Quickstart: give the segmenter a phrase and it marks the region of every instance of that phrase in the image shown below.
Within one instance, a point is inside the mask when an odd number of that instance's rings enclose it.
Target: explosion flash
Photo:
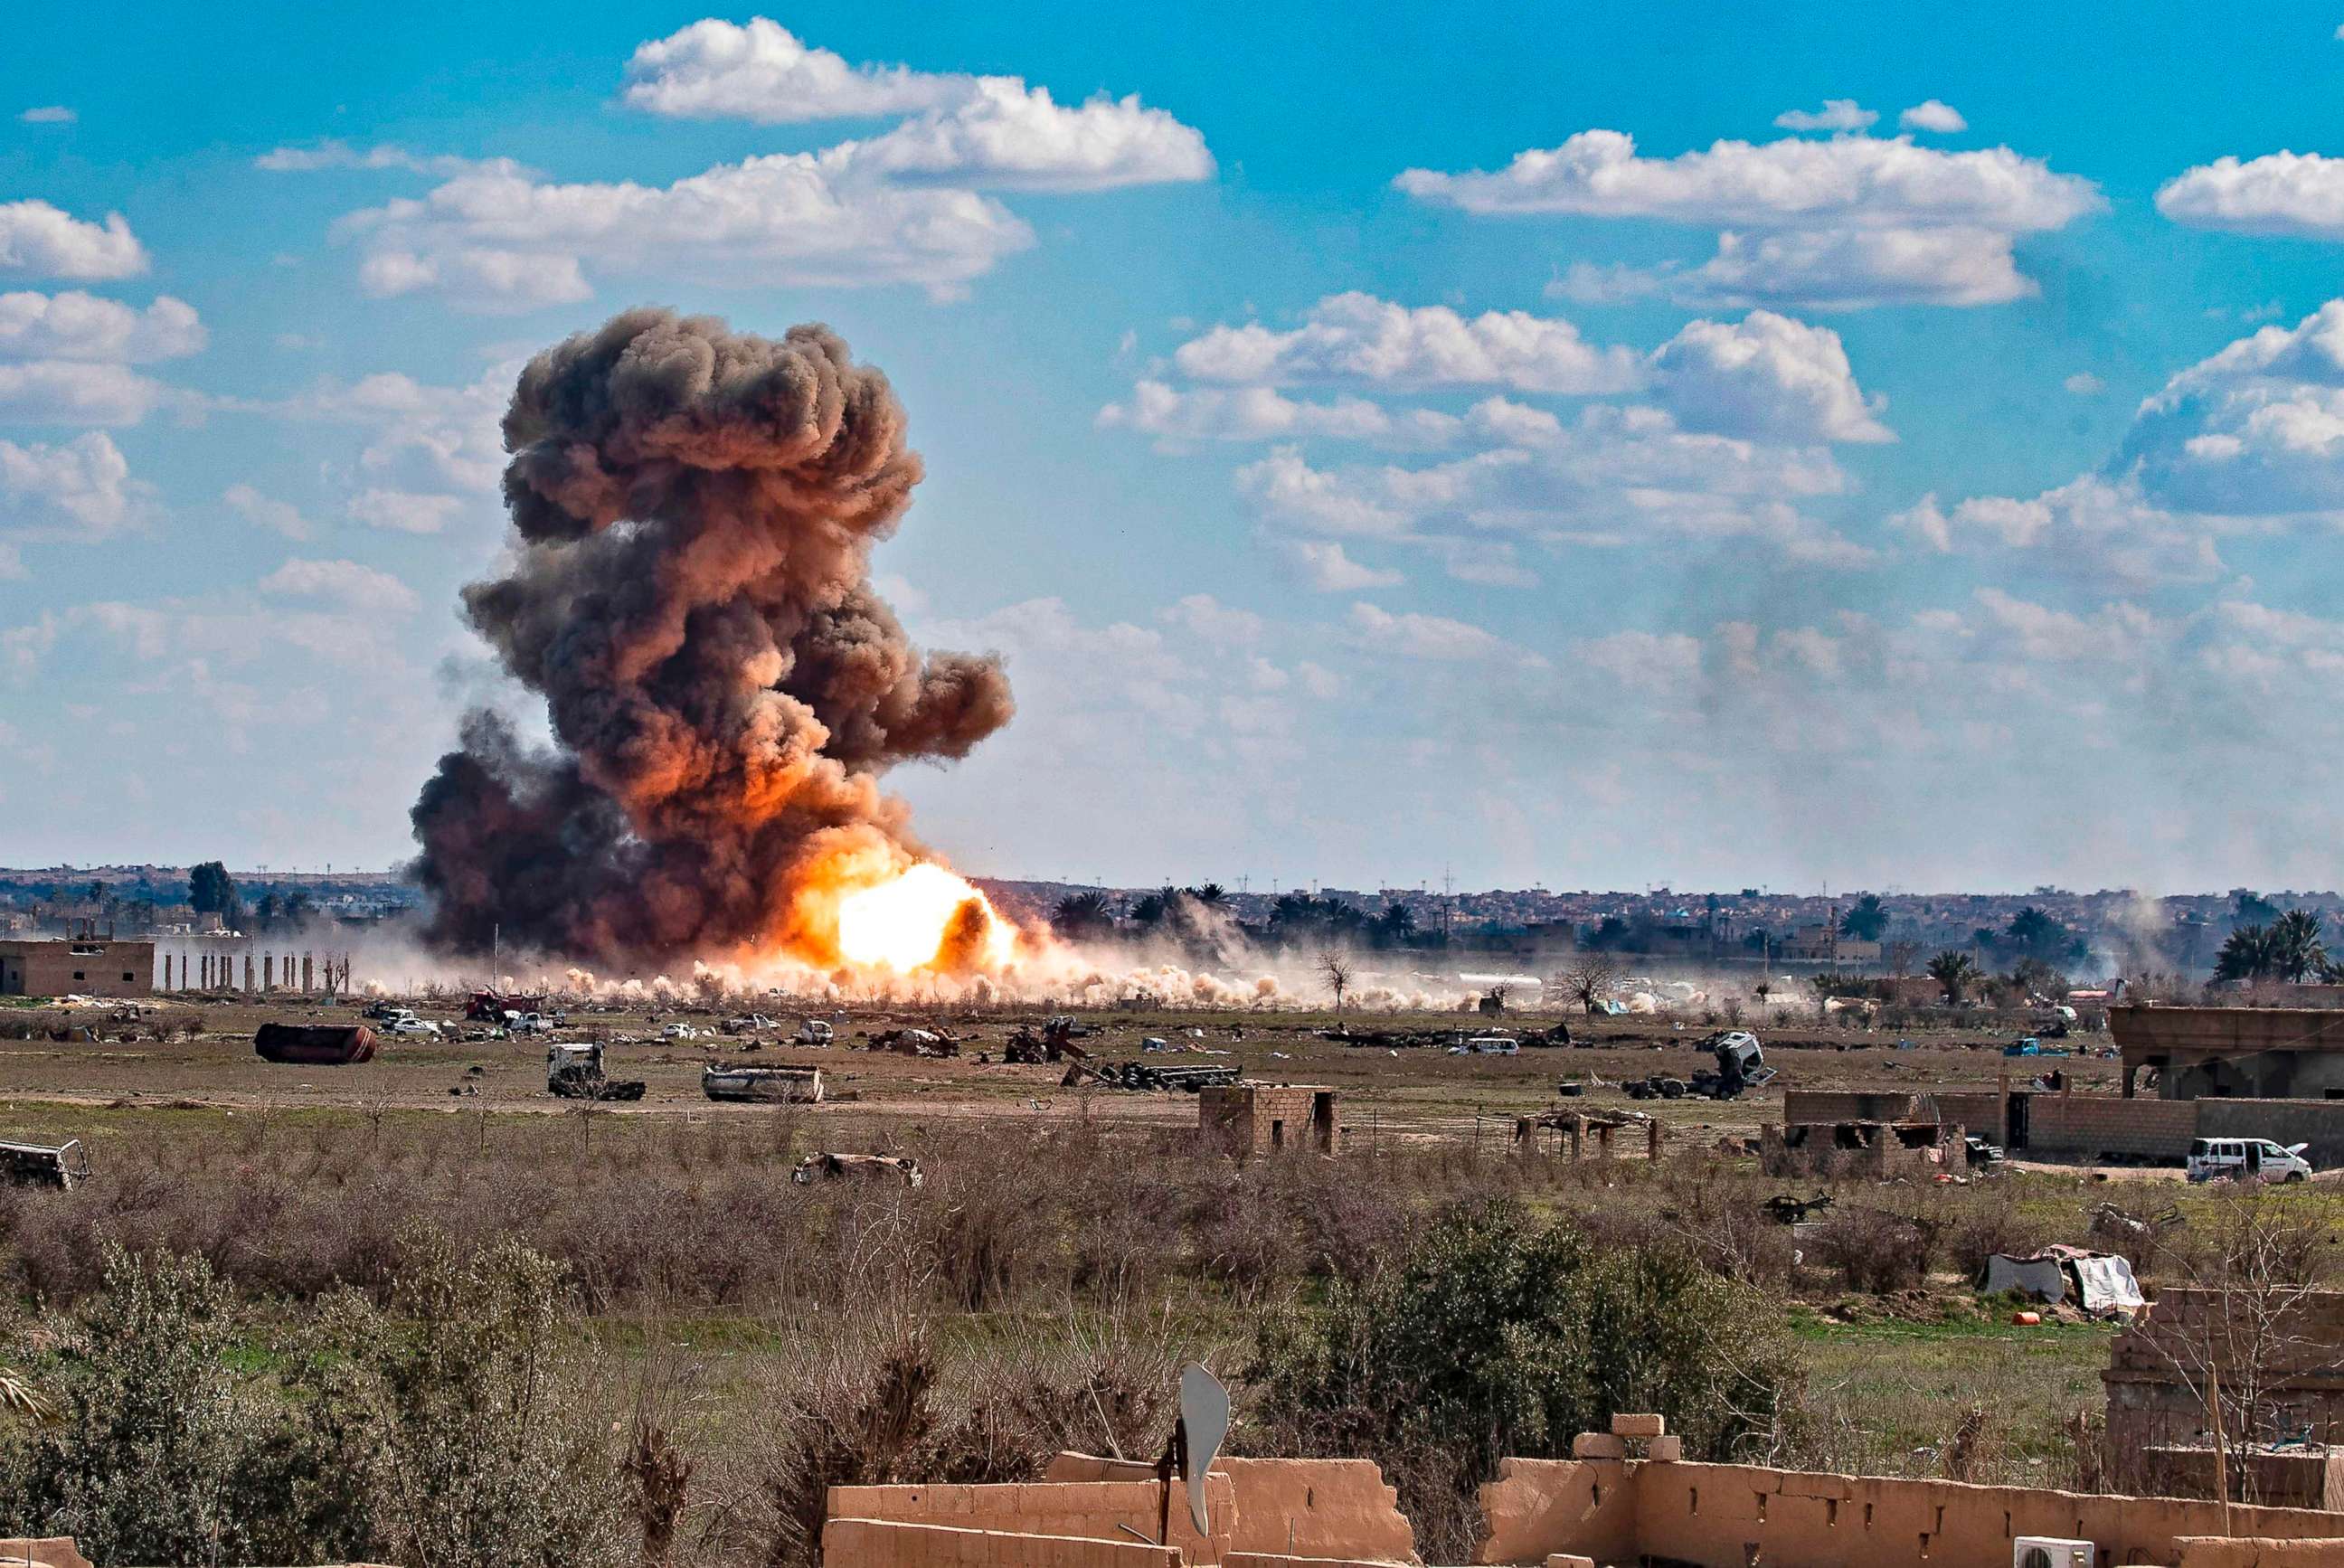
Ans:
[[[974,885],[941,866],[923,862],[892,879],[843,896],[837,905],[837,943],[841,957],[852,965],[885,967],[905,974],[929,967],[999,969],[1016,957],[1017,934]]]

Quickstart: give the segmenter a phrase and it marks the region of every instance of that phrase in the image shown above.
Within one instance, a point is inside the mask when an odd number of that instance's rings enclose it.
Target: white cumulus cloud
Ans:
[[[1405,580],[1398,571],[1372,568],[1352,559],[1339,541],[1295,540],[1288,541],[1286,552],[1310,588],[1322,592],[1350,593],[1397,586]]]
[[[0,293],[0,359],[50,359],[124,363],[147,362],[193,354],[204,349],[207,336],[194,308],[168,296],[157,298],[145,310],[75,289],[52,296],[28,291]]]
[[[1691,273],[1662,268],[1652,275],[1689,298],[1731,304],[1809,304],[1839,309],[1887,302],[1977,306],[2025,297],[2036,287],[2017,272],[2010,248],[2020,235],[2059,228],[2103,205],[2093,184],[2004,147],[1953,152],[1918,146],[1910,138],[1838,134],[1824,141],[1793,137],[1762,144],[1728,140],[1667,158],[1640,157],[1632,137],[1612,130],[1587,130],[1550,149],[1528,149],[1498,172],[1404,171],[1394,182],[1406,194],[1480,215],[1561,214],[1672,221],[1723,229],[1715,258]],[[1585,281],[1622,292],[1627,280],[1593,273]]]
[[[90,432],[61,444],[20,445],[0,439],[0,531],[11,539],[39,541],[102,538],[130,524],[146,503],[146,488],[131,479],[126,460],[104,432]]]
[[[1778,115],[1773,123],[1778,127],[1799,132],[1823,131],[1847,132],[1864,130],[1878,120],[1877,113],[1864,109],[1853,99],[1827,99],[1820,112],[1793,110]]]
[[[626,66],[622,101],[637,110],[674,117],[744,119],[765,125],[912,114],[945,105],[965,95],[969,77],[914,71],[904,66],[854,66],[831,50],[810,46],[768,18],[757,17],[743,25],[709,18],[639,46]]]
[[[1899,116],[1899,126],[1905,130],[1943,134],[1956,134],[1968,129],[1967,120],[1956,109],[1938,99],[1931,98],[1904,110]]]
[[[1282,332],[1258,325],[1218,326],[1181,346],[1173,356],[1179,369],[1200,379],[1276,384],[1349,379],[1402,387],[1492,385],[1548,393],[1601,393],[1626,390],[1640,383],[1641,372],[1632,350],[1591,345],[1568,320],[1517,311],[1490,311],[1470,319],[1444,306],[1409,308],[1355,291],[1321,299],[1300,328]]]
[[[2283,151],[2247,160],[2228,156],[2185,171],[2160,187],[2155,198],[2158,211],[2171,220],[2193,227],[2249,234],[2332,239],[2344,238],[2344,158]]]
[[[624,180],[552,182],[510,161],[419,160],[398,149],[278,149],[270,167],[414,167],[450,177],[420,198],[404,198],[347,215],[335,231],[359,243],[360,287],[375,297],[435,292],[462,309],[513,312],[589,298],[603,276],[648,276],[722,287],[915,285],[951,298],[1003,258],[1035,244],[1032,228],[985,190],[1078,192],[1210,178],[1215,163],[1197,130],[1130,96],[1066,104],[1020,79],[853,66],[762,17],[742,25],[712,18],[640,46],[628,65],[622,103],[654,115],[786,123],[866,116],[904,117],[882,132],[814,151],[753,156],[662,185]]]
[[[17,363],[0,361],[0,421],[58,425],[126,426],[138,423],[167,395],[165,387],[118,364],[56,359]]]
[[[354,521],[370,528],[419,534],[432,534],[441,531],[463,504],[459,498],[446,495],[411,492],[371,487],[354,495],[346,505],[347,514]]]
[[[1860,390],[1838,333],[1760,309],[1733,324],[1703,319],[1691,322],[1651,358],[1660,393],[1682,425],[1691,429],[1789,441],[1886,442],[1895,438],[1877,419],[1877,402]]]
[[[260,580],[259,590],[272,596],[321,598],[359,611],[404,613],[416,609],[419,600],[414,591],[395,576],[352,561],[292,558]]]
[[[248,521],[293,540],[304,540],[310,536],[310,527],[298,510],[290,504],[267,496],[249,484],[240,482],[228,487],[223,493],[222,501]]]
[[[52,278],[83,280],[117,279],[144,273],[149,266],[148,256],[120,213],[108,214],[101,223],[80,220],[44,200],[28,198],[0,204],[0,277]]]

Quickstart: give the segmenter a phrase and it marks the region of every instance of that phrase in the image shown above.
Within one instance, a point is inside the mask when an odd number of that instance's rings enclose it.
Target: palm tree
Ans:
[[[2301,983],[2308,976],[2321,970],[2328,958],[2321,930],[2321,917],[2317,912],[2299,909],[2283,914],[2270,927],[2272,948],[2272,971],[2276,976],[2290,983]]]
[[[2277,971],[2278,957],[2273,925],[2251,925],[2237,927],[2225,940],[2218,952],[2214,972],[2217,981],[2252,981],[2267,978]]]
[[[1068,895],[1058,902],[1052,913],[1052,925],[1060,936],[1075,940],[1102,936],[1112,933],[1115,918],[1113,906],[1104,892],[1090,891]]]
[[[1964,1000],[1967,988],[1978,979],[1980,972],[1977,965],[1968,953],[1954,949],[1940,951],[1927,965],[1927,974],[1943,988],[1947,1002],[1957,1006]]]
[[[1842,935],[1862,940],[1878,940],[1886,929],[1890,918],[1877,895],[1865,894],[1848,908],[1842,916],[1839,929]]]
[[[1197,903],[1207,908],[1219,908],[1230,901],[1224,886],[1217,882],[1209,882],[1189,889],[1188,894]]]

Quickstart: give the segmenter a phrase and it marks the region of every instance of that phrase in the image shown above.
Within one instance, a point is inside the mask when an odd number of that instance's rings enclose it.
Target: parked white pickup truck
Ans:
[[[2266,1138],[2217,1138],[2194,1139],[2187,1158],[2187,1179],[2193,1182],[2225,1179],[2272,1182],[2308,1180],[2314,1169],[2305,1155],[2306,1143],[2282,1147]]]

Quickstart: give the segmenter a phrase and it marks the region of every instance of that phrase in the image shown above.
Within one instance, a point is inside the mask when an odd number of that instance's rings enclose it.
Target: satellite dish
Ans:
[[[1230,1426],[1231,1405],[1226,1387],[1200,1364],[1191,1363],[1183,1369],[1180,1382],[1180,1423],[1185,1441],[1182,1444],[1182,1467],[1187,1485],[1192,1520],[1200,1536],[1211,1534],[1206,1495],[1206,1479]]]

